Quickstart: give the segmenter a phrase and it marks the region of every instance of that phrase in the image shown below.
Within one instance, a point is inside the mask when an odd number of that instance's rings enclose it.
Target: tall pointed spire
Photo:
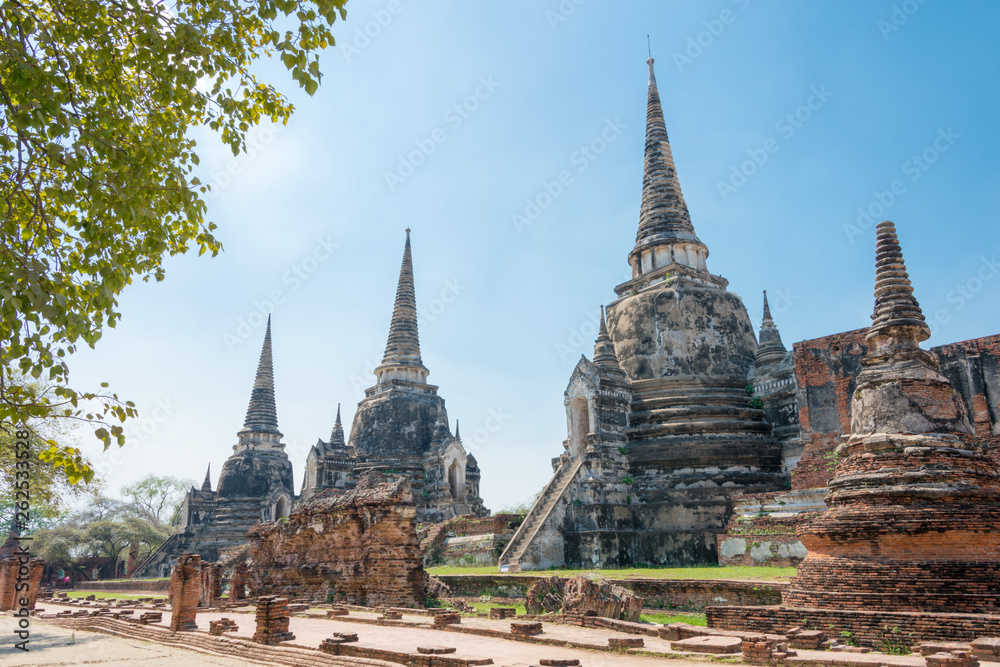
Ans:
[[[244,425],[248,429],[255,432],[271,433],[280,435],[278,428],[274,394],[271,337],[271,319],[269,315],[262,350]]]
[[[772,318],[765,289],[763,294],[764,304],[763,320],[759,338],[760,342],[756,357],[756,364],[758,368],[783,361],[787,355],[787,351],[781,340],[780,334]]]
[[[424,381],[428,372],[422,363],[420,354],[410,238],[410,229],[406,229],[406,240],[388,339],[382,363],[375,371],[380,381],[399,378],[420,381]],[[404,369],[412,369],[408,374]]]
[[[345,435],[341,419],[341,412],[340,403],[338,405],[335,424],[332,430],[330,438],[330,445],[334,447],[346,448]]]
[[[704,270],[704,259],[709,253],[695,233],[678,179],[666,128],[654,73],[654,58],[648,58],[649,80],[642,199],[639,224],[635,247],[629,260],[635,267],[641,252],[657,246],[681,246],[678,252],[664,248],[656,262],[657,266],[640,266],[639,273],[647,273],[651,269],[674,262]],[[670,251],[670,256],[663,255]]]
[[[456,440],[461,441],[461,439],[459,427],[459,421],[460,420],[456,419],[456,427],[455,434],[454,436]]]
[[[205,478],[202,485],[201,490],[204,492],[211,492],[211,470],[209,462]]]
[[[877,224],[876,257],[875,305],[873,317],[873,323],[867,337],[873,352],[916,348],[923,341],[930,337],[930,329],[913,293],[893,221],[885,221]]]
[[[624,373],[621,367],[615,351],[613,343],[609,335],[606,323],[605,311],[603,306],[601,306],[601,317],[598,337],[595,343],[593,359],[595,365],[612,375],[624,377]]]

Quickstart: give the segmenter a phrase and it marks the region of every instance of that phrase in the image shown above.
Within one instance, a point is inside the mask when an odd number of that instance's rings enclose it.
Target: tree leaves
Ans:
[[[136,415],[134,406],[111,394],[71,389],[67,359],[82,341],[93,348],[104,330],[119,321],[118,295],[136,279],[163,280],[163,259],[195,247],[199,253],[215,255],[223,249],[205,215],[204,187],[191,173],[199,161],[189,129],[202,125],[215,129],[235,154],[245,149],[245,132],[263,118],[286,123],[294,108],[274,86],[259,81],[250,70],[254,63],[277,52],[292,78],[311,96],[321,81],[317,51],[333,42],[330,25],[345,13],[343,0],[186,0],[170,6],[146,0],[0,0],[0,369],[0,421],[15,423],[55,415],[94,422],[96,436],[107,446],[125,441],[118,423]],[[72,449],[55,447],[45,454],[73,480],[87,479],[87,465]],[[18,374],[48,382],[46,392],[25,390]]]

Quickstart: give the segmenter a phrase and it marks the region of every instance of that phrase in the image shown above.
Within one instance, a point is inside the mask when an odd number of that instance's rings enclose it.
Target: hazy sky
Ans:
[[[337,46],[322,55],[323,84],[313,99],[293,90],[287,74],[272,65],[261,70],[290,94],[298,110],[287,127],[252,132],[252,153],[235,159],[211,132],[197,132],[204,179],[217,185],[208,209],[226,249],[219,258],[186,256],[169,260],[164,283],[132,285],[122,297],[123,322],[71,362],[73,385],[83,389],[104,381],[140,407],[141,419],[129,427],[135,445],[94,458],[112,490],[151,471],[201,480],[210,461],[214,484],[242,426],[268,314],[272,312],[278,418],[299,488],[308,447],[329,435],[339,401],[348,425],[384,351],[406,228],[411,228],[423,360],[482,470],[482,496],[492,510],[526,499],[547,481],[567,431],[562,392],[581,353],[592,355],[597,310],[630,275],[626,256],[634,243],[640,201],[649,33],[667,126],[680,179],[696,230],[710,250],[709,269],[727,278],[759,327],[762,290],[766,288],[785,344],[866,326],[873,306],[874,226],[882,218],[895,220],[917,296],[934,328],[933,345],[998,333],[1000,230],[997,110],[1000,4],[909,0],[844,2],[519,0],[463,1],[349,0],[347,21],[336,26]],[[89,433],[80,440],[95,453]]]

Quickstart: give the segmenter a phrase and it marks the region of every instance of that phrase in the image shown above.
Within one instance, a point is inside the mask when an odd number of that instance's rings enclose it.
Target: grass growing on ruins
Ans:
[[[168,596],[161,594],[150,593],[128,594],[119,593],[114,591],[99,591],[73,590],[67,592],[67,597],[72,598],[86,598],[87,596],[94,595],[96,599],[102,599],[135,600],[141,598],[155,598],[164,599]]]
[[[468,603],[478,612],[484,613],[495,607],[514,608],[517,615],[526,615],[525,603],[521,601],[502,601],[482,602],[477,602],[473,601]]]
[[[675,623],[686,623],[692,625],[705,627],[707,624],[707,618],[705,614],[693,614],[677,613],[671,614],[649,613],[645,613],[641,615],[640,621],[645,622],[656,623],[664,625]]]
[[[771,580],[780,581],[787,580],[796,573],[795,567],[755,567],[735,566],[729,567],[705,566],[703,567],[669,568],[632,568],[591,570],[577,569],[559,569],[513,573],[504,576],[570,576],[581,573],[593,572],[611,578],[640,578],[690,580]],[[498,575],[497,568],[493,566],[471,567],[442,566],[426,568],[430,575]]]

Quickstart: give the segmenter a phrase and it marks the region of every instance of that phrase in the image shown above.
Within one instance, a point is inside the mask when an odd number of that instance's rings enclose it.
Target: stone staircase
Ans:
[[[220,550],[230,549],[247,543],[246,532],[254,525],[260,522],[260,500],[255,498],[251,499],[238,499],[229,499],[219,505],[211,523],[189,526],[187,532],[174,534],[137,567],[133,576],[137,578],[169,576],[169,563],[182,553],[198,553],[206,562],[214,562],[219,556]]]
[[[505,549],[498,561],[502,572],[505,565],[508,572],[517,572],[522,570],[522,561],[526,552],[550,516],[553,510],[567,488],[575,478],[583,462],[582,460],[562,462],[551,480],[539,497]]]

